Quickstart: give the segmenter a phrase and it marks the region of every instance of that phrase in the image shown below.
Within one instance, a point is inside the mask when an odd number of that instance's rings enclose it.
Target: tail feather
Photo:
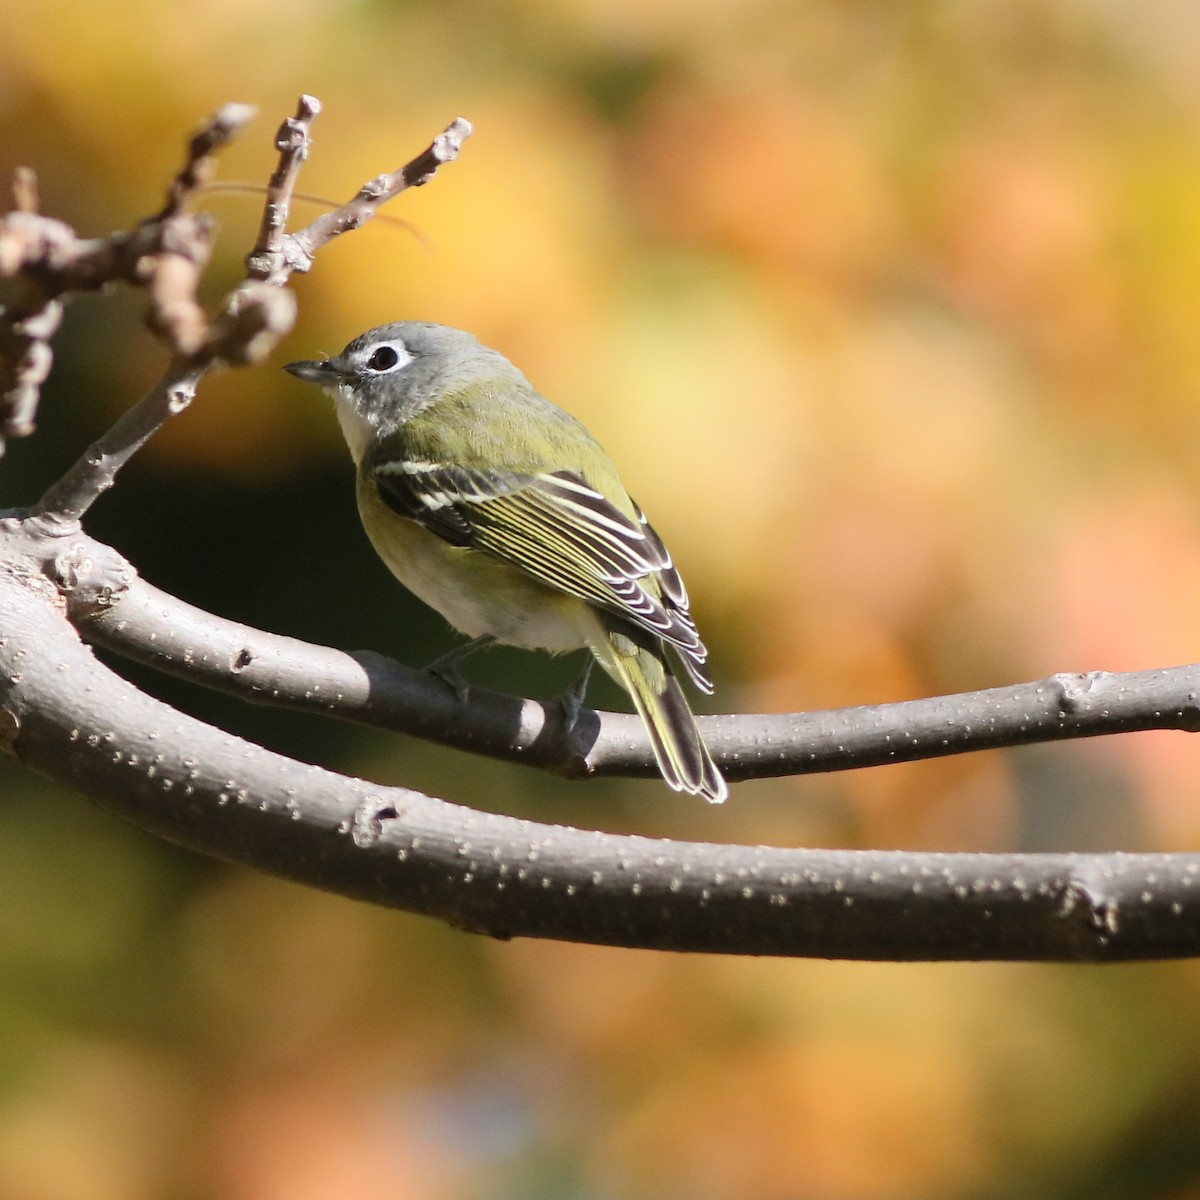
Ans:
[[[600,664],[630,695],[649,736],[658,767],[667,784],[673,789],[702,796],[715,804],[727,798],[728,789],[703,740],[683,692],[661,651],[638,643],[621,631],[611,631],[592,648]]]

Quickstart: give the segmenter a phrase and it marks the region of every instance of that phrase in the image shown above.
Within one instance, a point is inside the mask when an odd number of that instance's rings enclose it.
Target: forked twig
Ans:
[[[141,240],[147,244],[135,281],[147,285],[153,298],[149,324],[173,349],[172,361],[157,384],[119,419],[34,505],[30,515],[57,532],[72,531],[96,499],[112,485],[118,472],[159,428],[190,405],[200,381],[214,362],[242,365],[261,362],[291,329],[295,318],[295,299],[286,286],[293,271],[307,271],[317,250],[335,237],[366,222],[383,203],[410,187],[426,183],[442,163],[454,160],[472,127],[459,117],[426,150],[400,169],[364,184],[349,202],[290,236],[283,232],[299,170],[308,153],[311,124],[321,109],[315,97],[301,96],[295,116],[284,123],[276,137],[279,160],[270,182],[259,235],[247,261],[247,278],[229,294],[213,322],[207,323],[195,298],[200,269],[207,258],[210,225],[207,218],[182,211],[182,205],[202,187],[211,171],[211,156],[231,139],[254,111],[243,105],[225,105],[191,138],[185,165],[172,181],[164,208],[130,234],[117,234],[104,245],[117,263],[125,246]],[[49,366],[35,360],[25,373]],[[69,290],[70,275],[65,274],[60,291]]]

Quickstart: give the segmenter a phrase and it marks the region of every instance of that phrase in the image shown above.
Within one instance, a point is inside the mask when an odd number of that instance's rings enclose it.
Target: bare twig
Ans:
[[[198,191],[206,197],[249,196],[262,197],[268,195],[269,190],[266,185],[230,180],[214,180],[203,185]],[[423,230],[411,222],[386,212],[377,211],[372,220],[376,223],[402,230],[411,235],[427,251],[432,250],[433,244]],[[295,190],[289,192],[290,204],[303,203],[329,211],[340,206],[325,196]]]
[[[196,298],[197,287],[209,257],[211,228],[201,217],[184,216],[171,218],[171,249],[165,242],[159,252],[145,257],[145,283],[150,300],[146,315],[146,326],[179,356],[192,356],[203,344],[208,333],[208,323],[203,309]]]
[[[32,168],[19,166],[15,169],[12,187],[13,206],[15,211],[31,214],[37,214],[39,207],[38,179]]]
[[[148,219],[144,224],[162,223],[180,214],[188,203],[212,177],[216,166],[215,155],[237,136],[245,126],[256,118],[258,112],[252,105],[232,103],[223,106],[199,126],[189,141],[185,163],[170,184],[164,206],[158,213]]]
[[[301,230],[282,239],[276,249],[264,248],[250,256],[249,267],[251,274],[261,279],[275,281],[279,273],[305,272],[310,269],[317,250],[339,235],[360,227],[375,216],[380,206],[412,187],[422,186],[430,181],[441,166],[455,160],[472,131],[471,123],[462,117],[455,119],[421,154],[397,170],[377,177],[364,184],[350,201],[333,211],[323,214]],[[302,155],[307,152],[306,142],[303,147],[295,149],[291,153]]]
[[[176,355],[192,356],[205,344],[209,332],[206,317],[196,297],[201,274],[208,260],[212,224],[206,216],[186,214],[185,207],[215,172],[217,152],[229,143],[258,113],[250,104],[226,104],[201,125],[189,141],[185,163],[170,184],[164,207],[142,225],[159,231],[159,251],[143,258],[145,282],[152,302],[146,320],[152,331],[162,338]]]
[[[48,376],[53,360],[50,342],[62,319],[62,306],[57,300],[47,300],[27,315],[0,310],[0,456],[9,439],[26,436],[33,432],[41,385]]]
[[[118,472],[170,417],[185,410],[194,398],[197,385],[206,368],[184,359],[173,361],[164,376],[140,401],[125,412],[110,429],[97,439],[60,479],[50,486],[29,512],[29,518],[53,534],[61,535],[75,532],[82,517],[100,495],[113,486]]]
[[[296,300],[291,290],[260,282],[250,282],[241,286],[231,295],[222,312],[212,324],[204,350],[210,361],[221,361],[236,366],[255,364],[265,360],[284,336],[293,328],[296,315]]]
[[[30,514],[58,533],[73,530],[94,501],[112,484],[118,471],[165,422],[188,406],[204,373],[217,360],[236,365],[262,361],[294,325],[295,299],[284,287],[293,271],[307,269],[317,248],[341,232],[360,224],[382,203],[409,187],[428,181],[439,164],[455,157],[471,126],[460,119],[406,167],[363,187],[353,201],[312,224],[293,238],[281,234],[297,174],[307,152],[309,126],[321,109],[315,97],[301,96],[296,116],[284,124],[277,137],[280,159],[270,185],[258,242],[248,261],[248,277],[229,296],[210,326],[194,297],[200,270],[207,258],[210,225],[207,218],[182,212],[180,206],[204,184],[213,154],[231,138],[254,112],[246,105],[226,105],[191,140],[185,165],[173,180],[164,209],[129,236],[129,244],[144,242],[135,280],[149,287],[152,298],[150,326],[171,345],[175,356],[161,380],[71,467],[39,500]],[[125,234],[95,246],[96,257],[123,261]],[[0,271],[3,275],[4,231],[0,226]],[[64,273],[59,290],[67,290],[71,276]]]
[[[254,114],[246,105],[226,105],[199,129],[190,142],[185,163],[172,182],[163,209],[134,228],[99,239],[80,239],[68,225],[37,214],[36,184],[31,172],[14,180],[15,211],[0,217],[0,322],[0,451],[4,439],[31,434],[42,385],[53,362],[49,343],[62,315],[58,298],[68,293],[95,289],[117,280],[145,288],[150,298],[146,324],[179,358],[194,354],[204,345],[208,332],[207,321],[196,299],[196,286],[210,255],[213,224],[209,216],[184,213],[183,206],[212,171],[212,157]]]
[[[284,121],[276,135],[276,147],[279,152],[278,164],[267,185],[267,198],[256,243],[246,260],[249,279],[271,280],[281,268],[283,239],[295,186],[301,169],[309,151],[311,125],[322,109],[320,103],[315,97],[305,94],[300,97],[295,116]]]

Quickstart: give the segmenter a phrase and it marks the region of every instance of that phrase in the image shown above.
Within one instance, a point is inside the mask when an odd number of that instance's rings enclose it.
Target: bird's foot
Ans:
[[[563,714],[567,734],[573,730],[584,704],[590,676],[595,665],[595,660],[589,652],[586,663],[580,675],[553,703],[559,707]]]
[[[469,685],[458,670],[459,664],[476,651],[492,643],[495,639],[489,635],[484,635],[452,649],[439,657],[425,667],[426,672],[440,681],[452,691],[460,703],[465,703],[469,690]]]

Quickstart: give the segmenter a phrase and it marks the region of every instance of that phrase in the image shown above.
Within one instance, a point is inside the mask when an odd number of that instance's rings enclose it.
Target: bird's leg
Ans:
[[[458,671],[458,664],[474,653],[495,641],[493,636],[485,634],[453,648],[437,658],[425,668],[427,672],[437,678],[453,691],[460,703],[465,703],[469,686]]]
[[[572,730],[583,707],[589,681],[596,661],[592,654],[588,651],[586,663],[579,677],[554,701],[562,710],[566,724],[568,734]]]

